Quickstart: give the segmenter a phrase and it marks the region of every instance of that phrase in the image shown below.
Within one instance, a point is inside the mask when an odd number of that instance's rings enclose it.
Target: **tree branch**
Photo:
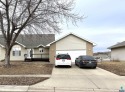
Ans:
[[[17,18],[17,21],[20,20],[21,16],[25,13],[29,6],[30,6],[31,0],[30,1],[23,11],[21,13]],[[30,14],[29,13],[29,15],[30,15]]]
[[[13,21],[13,20],[16,9],[18,1],[19,0],[16,0],[16,1],[13,12],[12,17],[12,23]]]
[[[0,12],[0,21],[1,25],[0,25],[2,33],[6,41],[6,39],[7,39],[5,30],[4,29],[3,23],[3,19],[1,11]]]
[[[8,5],[10,5],[12,1],[12,0],[9,1],[11,2],[8,2]]]
[[[30,15],[30,6],[31,0],[28,2],[28,11]]]
[[[25,27],[29,20],[32,16],[33,14],[36,10],[42,1],[43,0],[39,0],[38,4],[36,6],[29,16],[28,17],[26,21],[24,23],[20,28],[13,39],[11,43],[11,47],[13,45],[16,40],[16,39],[20,33]]]
[[[7,5],[1,0],[0,1],[5,7]]]

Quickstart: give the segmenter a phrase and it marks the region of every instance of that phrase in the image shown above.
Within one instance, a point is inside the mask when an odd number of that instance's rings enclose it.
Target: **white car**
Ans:
[[[55,66],[64,66],[62,65],[70,66],[71,68],[72,64],[71,58],[69,54],[58,54],[55,59]]]

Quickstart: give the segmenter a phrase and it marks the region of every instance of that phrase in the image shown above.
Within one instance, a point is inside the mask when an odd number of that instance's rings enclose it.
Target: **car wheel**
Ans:
[[[79,65],[79,68],[83,68],[82,67],[79,63],[78,67]]]
[[[76,67],[77,65],[76,60],[75,62]]]
[[[91,67],[94,69],[96,69],[96,66],[93,66],[95,67]]]
[[[71,68],[73,66],[68,66]]]

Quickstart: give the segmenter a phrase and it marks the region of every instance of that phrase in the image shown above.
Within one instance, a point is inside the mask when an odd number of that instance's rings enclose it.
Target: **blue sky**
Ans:
[[[65,25],[62,26],[62,32],[61,34],[57,34],[56,37],[57,38],[70,32],[72,32],[82,37],[92,41],[93,42],[94,42],[98,45],[94,47],[94,52],[107,51],[109,50],[106,48],[117,43],[118,42],[125,41],[125,0],[75,0],[75,7],[74,11],[75,13],[79,13],[79,15],[84,15],[86,18],[76,24],[79,26],[74,26],[69,23],[68,27]]]

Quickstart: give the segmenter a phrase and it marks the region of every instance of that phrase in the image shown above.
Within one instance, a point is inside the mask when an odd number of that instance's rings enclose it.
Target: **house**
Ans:
[[[19,37],[17,39],[15,44],[12,48],[10,56],[11,61],[20,61],[24,60],[25,56],[24,58],[25,55],[28,59],[33,58],[49,58],[49,48],[45,46],[56,39],[54,34],[41,34],[37,35],[39,34],[30,35],[26,34],[28,35],[19,35]],[[4,41],[2,36],[0,36],[0,60],[3,60],[5,56],[5,54]]]
[[[11,60],[24,60],[24,59],[25,54],[27,58],[49,58],[50,63],[54,63],[55,59],[55,56],[60,53],[65,53],[70,54],[72,61],[75,62],[75,58],[79,56],[80,55],[93,55],[93,46],[96,45],[92,42],[84,38],[80,37],[75,34],[71,33],[70,33],[66,35],[57,40],[55,40],[55,35],[53,34],[47,34],[49,35],[42,34],[41,39],[39,36],[35,35],[34,34],[32,38],[30,35],[26,35],[25,37],[19,36],[17,40],[15,45],[13,47],[11,53]],[[1,39],[0,41],[0,55],[3,54],[0,57],[0,60],[4,59],[4,54],[5,52],[4,47],[4,43],[3,45]]]
[[[121,42],[120,42],[108,48],[109,49],[111,49],[111,60],[125,61],[125,55],[124,57],[125,53],[125,41]]]
[[[105,52],[97,52],[92,55],[99,61],[110,61],[111,57],[111,52],[109,51]]]

